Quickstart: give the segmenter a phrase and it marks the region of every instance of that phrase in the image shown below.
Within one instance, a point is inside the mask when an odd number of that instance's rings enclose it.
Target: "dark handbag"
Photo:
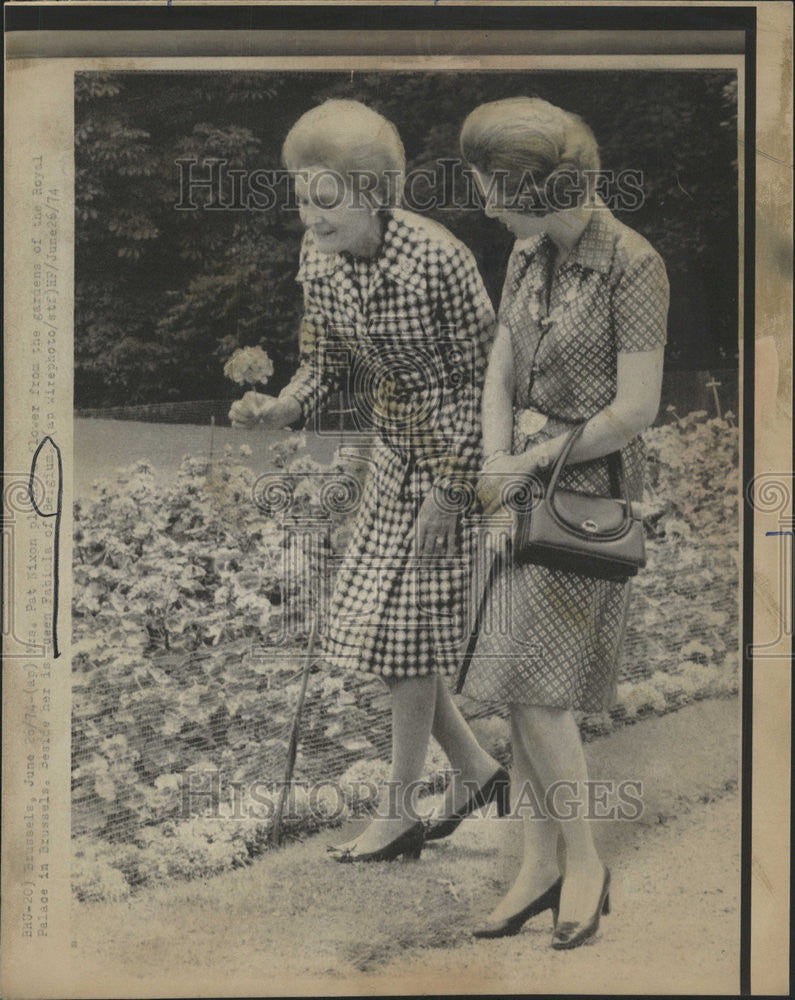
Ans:
[[[513,561],[518,564],[531,563],[593,577],[624,582],[646,564],[643,523],[641,519],[633,514],[621,452],[615,452],[608,456],[612,497],[597,497],[558,488],[558,481],[572,447],[582,432],[584,424],[580,424],[571,431],[560,454],[553,467],[548,485],[542,498],[529,509],[518,512],[512,547]]]

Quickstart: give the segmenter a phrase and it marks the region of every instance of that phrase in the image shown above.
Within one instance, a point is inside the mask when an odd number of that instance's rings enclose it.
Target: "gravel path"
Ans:
[[[649,719],[586,746],[592,778],[642,779],[644,812],[635,822],[602,822],[599,832],[603,855],[613,871],[612,911],[591,944],[569,953],[549,949],[550,914],[529,922],[518,937],[494,941],[473,940],[469,929],[496,903],[518,865],[513,823],[493,818],[468,820],[450,839],[428,846],[419,862],[358,866],[333,865],[325,857],[325,843],[344,839],[337,830],[265,857],[249,868],[205,882],[172,885],[144,892],[125,903],[75,907],[73,973],[80,981],[81,996],[320,995],[394,993],[736,993],[738,989],[740,826],[740,804],[738,791],[739,711],[736,698],[700,702],[665,717]]]

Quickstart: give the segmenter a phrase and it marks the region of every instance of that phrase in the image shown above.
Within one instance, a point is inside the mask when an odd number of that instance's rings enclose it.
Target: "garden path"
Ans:
[[[73,923],[73,972],[81,981],[81,996],[214,995],[317,995],[406,993],[735,993],[739,987],[740,802],[737,789],[740,721],[737,697],[699,701],[675,713],[639,722],[586,745],[592,777],[636,778],[644,782],[644,813],[634,822],[604,822],[598,831],[604,855],[614,874],[613,910],[591,945],[570,953],[550,950],[548,913],[530,922],[518,936],[496,941],[473,941],[469,929],[495,904],[516,868],[515,841],[509,820],[469,819],[450,839],[428,847],[419,862],[344,867],[328,862],[325,846],[346,836],[345,830],[322,834],[259,859],[248,868],[202,882],[175,884],[143,891],[123,903],[76,905]]]

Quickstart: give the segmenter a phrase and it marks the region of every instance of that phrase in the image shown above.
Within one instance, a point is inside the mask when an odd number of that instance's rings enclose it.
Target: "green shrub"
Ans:
[[[114,481],[96,483],[91,499],[76,504],[73,613],[73,829],[76,839],[75,890],[79,899],[120,898],[132,888],[173,876],[207,875],[243,864],[267,848],[270,824],[298,692],[308,623],[302,615],[323,597],[309,575],[286,580],[283,518],[259,510],[253,501],[255,473],[230,451],[215,463],[186,457],[173,484],[162,485],[146,462],[118,472]],[[713,421],[695,413],[649,431],[647,514],[648,565],[635,584],[617,709],[610,715],[580,720],[586,736],[607,732],[616,723],[670,710],[697,698],[736,691],[738,667],[738,431],[731,418]],[[300,785],[315,779],[338,780],[341,793],[310,802],[301,786],[295,790],[284,832],[297,836],[370,807],[361,785],[385,780],[389,750],[388,698],[380,683],[326,669],[311,674],[302,723],[296,777]],[[274,449],[274,462],[294,488],[298,512],[319,517],[321,479],[314,483],[305,472],[342,470],[317,466],[305,453],[302,434]],[[231,819],[227,811],[236,785],[248,787],[257,781],[265,812]],[[213,816],[185,816],[184,788],[193,775],[200,789],[214,788]],[[482,740],[503,760],[509,752],[504,721],[492,715],[474,723]],[[446,759],[434,747],[427,762],[429,791],[443,787]],[[327,523],[330,551],[339,551],[347,526],[344,515]],[[298,608],[291,643],[275,646],[282,622]]]

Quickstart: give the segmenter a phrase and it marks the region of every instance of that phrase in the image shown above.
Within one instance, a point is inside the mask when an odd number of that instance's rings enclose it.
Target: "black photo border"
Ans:
[[[743,347],[742,478],[743,492],[754,476],[755,353],[755,195],[757,26],[757,8],[740,4],[641,6],[595,5],[560,6],[531,3],[507,6],[496,4],[453,6],[435,2],[419,5],[409,3],[371,4],[251,5],[224,3],[208,6],[187,4],[171,5],[170,0],[160,5],[121,3],[44,5],[32,3],[4,7],[5,32],[225,31],[282,30],[452,31],[457,30],[498,32],[509,31],[689,31],[742,33],[745,41],[744,196]],[[743,569],[741,743],[741,865],[739,984],[741,996],[751,996],[751,915],[753,680],[754,568],[754,509],[746,499],[743,509]],[[327,54],[335,54],[332,42]]]

